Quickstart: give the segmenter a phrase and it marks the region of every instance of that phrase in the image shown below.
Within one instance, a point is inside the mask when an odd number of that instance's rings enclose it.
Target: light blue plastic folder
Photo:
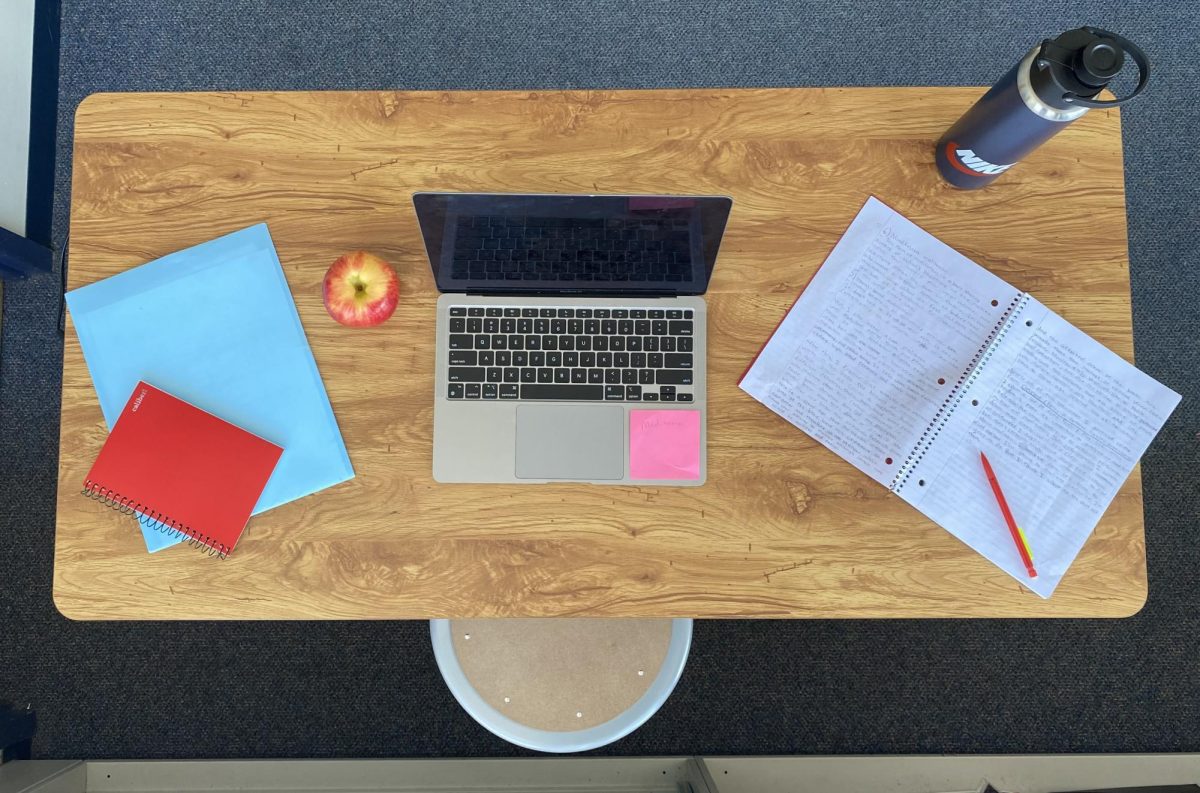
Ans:
[[[282,447],[284,451],[254,510],[256,514],[354,477],[354,472],[266,225],[262,223],[162,258],[68,293],[66,300],[107,425],[111,430],[139,379],[145,381]],[[151,552],[175,543],[153,528],[141,526]]]

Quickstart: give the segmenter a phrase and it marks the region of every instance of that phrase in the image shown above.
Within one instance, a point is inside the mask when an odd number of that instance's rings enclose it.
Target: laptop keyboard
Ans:
[[[513,400],[694,402],[694,318],[692,309],[514,307],[450,306],[449,314],[447,398],[457,400]]]
[[[485,280],[590,281],[655,281],[684,282],[693,280],[689,213],[680,211],[655,220],[555,218],[500,216],[469,216],[458,219],[451,275],[457,279]]]

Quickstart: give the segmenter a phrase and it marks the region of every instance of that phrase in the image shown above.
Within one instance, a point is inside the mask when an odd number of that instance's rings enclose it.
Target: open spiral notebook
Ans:
[[[1049,597],[1137,462],[1180,400],[1180,396],[1122,359],[1033,298],[964,257],[876,199],[870,198],[742,379],[741,388],[893,492],[1042,597]],[[986,452],[1030,546],[1039,575],[1028,576],[980,464],[979,452]]]

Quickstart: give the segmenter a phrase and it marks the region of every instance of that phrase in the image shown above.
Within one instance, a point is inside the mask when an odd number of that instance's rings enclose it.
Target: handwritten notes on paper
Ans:
[[[1136,463],[1179,401],[1179,397],[1037,302],[943,244],[878,201],[870,199],[744,377],[741,388],[845,458],[1041,596],[1049,597]],[[979,451],[988,454],[1037,561],[1039,578],[1029,580],[980,466]]]

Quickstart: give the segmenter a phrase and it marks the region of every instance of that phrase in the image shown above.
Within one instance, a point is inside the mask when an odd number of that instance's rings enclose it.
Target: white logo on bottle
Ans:
[[[972,149],[956,149],[955,151],[963,165],[970,169],[982,174],[994,175],[1002,173],[1016,163],[1000,165],[990,163],[977,156]]]

